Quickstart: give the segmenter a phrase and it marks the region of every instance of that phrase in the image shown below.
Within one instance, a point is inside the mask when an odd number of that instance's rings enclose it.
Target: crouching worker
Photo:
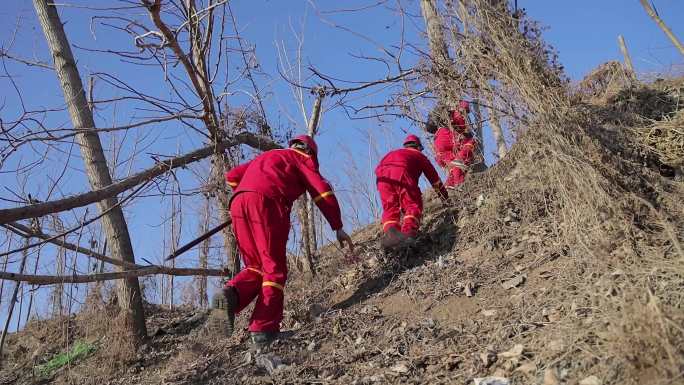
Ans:
[[[441,127],[436,131],[434,144],[436,152],[436,159],[438,164],[446,169],[448,176],[446,183],[447,188],[453,188],[463,183],[469,167],[473,161],[473,153],[476,143],[465,117],[469,114],[469,102],[461,100],[456,109],[449,111],[449,127]]]
[[[382,219],[383,233],[382,246],[386,248],[392,248],[407,240],[412,241],[416,236],[419,227],[423,209],[422,195],[418,184],[420,176],[424,174],[445,204],[449,204],[449,198],[436,170],[427,157],[422,153],[423,147],[418,137],[414,135],[408,135],[403,144],[404,148],[391,151],[383,157],[376,169],[377,187],[380,194],[383,210]]]
[[[226,172],[226,181],[235,190],[229,206],[233,229],[244,267],[214,298],[212,306],[225,311],[212,310],[212,314],[222,314],[227,318],[222,333],[226,336],[233,334],[235,315],[256,299],[256,303],[249,324],[249,330],[252,343],[258,348],[262,348],[277,338],[280,330],[280,324],[283,318],[284,290],[287,278],[286,245],[290,228],[290,213],[294,201],[307,190],[336,234],[338,240],[344,248],[345,244],[353,251],[352,240],[343,229],[339,204],[329,183],[321,176],[317,159],[317,145],[311,137],[304,135],[291,139],[288,149],[271,150],[263,153],[251,161]]]

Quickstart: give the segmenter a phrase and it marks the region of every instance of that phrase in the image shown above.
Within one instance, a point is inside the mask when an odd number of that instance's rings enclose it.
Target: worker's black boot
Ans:
[[[269,346],[273,342],[278,339],[279,333],[277,332],[250,332],[250,340],[253,347],[257,352],[261,352]]]
[[[231,336],[234,330],[235,314],[238,304],[238,295],[236,289],[230,285],[223,288],[222,293],[216,293],[212,298],[212,308],[209,317],[209,328],[216,334],[226,337],[226,338]]]
[[[400,231],[392,227],[383,235],[381,242],[382,247],[386,249],[390,249],[396,247],[404,241],[405,237]]]

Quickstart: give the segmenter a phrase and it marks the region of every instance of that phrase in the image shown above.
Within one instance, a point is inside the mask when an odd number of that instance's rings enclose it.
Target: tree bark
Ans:
[[[436,84],[431,85],[437,94],[438,100],[438,104],[448,105],[453,104],[454,100],[452,100],[455,93],[448,84],[448,74],[452,66],[452,62],[444,36],[444,30],[441,18],[436,7],[435,0],[420,0],[422,14],[426,25],[428,41],[432,58],[432,68],[433,72],[436,77]]]
[[[61,84],[74,128],[85,128],[96,127],[86,99],[83,85],[69,44],[56,8],[54,4],[48,4],[48,0],[34,0],[34,5],[53,57],[56,72]],[[116,196],[98,202],[99,210],[103,212],[110,210],[102,219],[102,224],[112,254],[115,258],[135,264],[134,255],[126,222],[122,210],[117,204]],[[112,181],[98,134],[85,132],[77,135],[86,172],[92,189],[99,189],[111,185]],[[136,277],[128,277],[119,283],[117,290],[119,308],[130,315],[129,331],[135,345],[140,343],[146,336],[145,318],[140,287]]]
[[[473,111],[476,120],[475,124],[471,124],[477,138],[477,145],[475,149],[474,160],[472,167],[473,172],[484,172],[487,168],[484,156],[483,124],[483,117],[481,108],[479,102],[473,103]]]
[[[421,0],[420,4],[423,17],[425,21],[427,30],[429,47],[433,57],[434,62],[440,67],[449,66],[451,63],[447,45],[444,36],[443,27],[441,18],[437,10],[436,5],[434,0]]]
[[[317,249],[314,202],[305,193],[298,201],[298,213],[301,225],[302,241],[304,256],[302,263],[305,274],[309,280],[316,276],[313,260],[313,255]],[[317,132],[318,124],[320,118],[322,101],[325,96],[325,90],[321,88],[318,91],[307,126],[307,134],[314,138]]]
[[[504,158],[507,154],[507,150],[503,132],[500,121],[498,112],[495,108],[494,102],[495,100],[493,94],[489,101],[492,108],[489,109],[489,115],[490,119],[489,121],[492,132],[497,148],[497,153],[500,160]]]
[[[622,35],[618,35],[618,41],[620,49],[624,59],[625,70],[630,81],[636,81],[636,73],[634,69],[630,54],[629,53],[624,39]]]
[[[649,16],[654,20],[661,30],[665,33],[682,55],[684,55],[684,46],[673,33],[669,27],[663,21],[652,7],[650,3],[646,0],[640,0],[643,7]]]
[[[311,116],[308,123],[308,135],[314,138],[317,134],[322,108],[322,102],[325,96],[325,92],[323,88],[319,89],[313,106]],[[307,198],[308,207],[309,231],[309,235],[310,247],[312,254],[315,253],[318,248],[316,225],[317,221],[316,216],[315,204],[313,199]]]

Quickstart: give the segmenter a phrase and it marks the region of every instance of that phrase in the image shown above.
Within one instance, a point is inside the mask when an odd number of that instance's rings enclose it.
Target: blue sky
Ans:
[[[389,74],[384,64],[358,58],[381,55],[378,46],[392,47],[397,44],[402,29],[407,40],[423,48],[427,47],[420,34],[423,28],[416,1],[389,2],[362,12],[339,11],[377,4],[375,0],[357,1],[318,1],[314,7],[309,1],[235,0],[231,3],[242,39],[255,46],[259,69],[255,74],[258,87],[265,95],[264,102],[270,124],[284,131],[298,132],[304,130],[304,120],[289,85],[278,75],[279,59],[285,51],[292,60],[297,52],[297,35],[303,35],[302,54],[304,67],[313,65],[324,73],[344,80],[361,81],[379,79]],[[681,73],[683,60],[671,43],[648,17],[637,0],[563,1],[519,0],[517,4],[548,28],[543,35],[557,50],[569,76],[575,81],[604,61],[622,59],[617,43],[617,34],[624,34],[637,71],[641,73]],[[419,129],[403,119],[382,122],[372,119],[351,120],[342,109],[333,107],[328,99],[325,104],[319,142],[322,173],[333,181],[343,200],[347,228],[368,222],[377,212],[377,199],[373,186],[372,170],[381,153],[398,144],[407,131],[418,133]],[[103,13],[77,7],[81,5],[106,6],[112,2],[102,0],[86,2],[70,1],[60,11],[83,77],[104,72],[112,74],[153,95],[169,98],[171,94],[160,71],[132,66],[111,55],[91,52],[85,49],[133,49],[129,38],[92,18]],[[13,155],[0,171],[1,185],[16,191],[23,182],[36,197],[47,200],[87,190],[77,146],[65,143],[55,150],[37,146]],[[109,157],[119,154],[118,178],[152,165],[150,153],[172,155],[200,147],[204,140],[193,131],[175,122],[168,122],[122,134],[102,136]],[[151,196],[125,208],[137,257],[157,261],[168,252],[170,199]],[[0,13],[3,48],[27,58],[50,60],[31,2],[14,0],[4,3]],[[53,72],[5,61],[5,67],[23,93],[23,102],[28,110],[64,105],[62,94]],[[153,113],[142,110],[139,104],[122,102],[97,111],[96,118],[99,128],[131,123]],[[172,203],[175,207],[182,206],[184,211],[180,244],[196,236],[201,200],[190,197]],[[20,101],[7,77],[3,75],[0,79],[0,116],[5,122],[15,119],[20,111]],[[680,21],[684,15],[684,1],[658,0],[655,5],[674,33],[684,39],[684,25]],[[203,162],[177,174],[185,192],[193,191],[206,176],[208,164]],[[250,104],[251,85],[244,81],[236,81],[225,101],[232,106]],[[382,90],[352,95],[358,105],[383,103],[388,95]],[[48,127],[70,127],[69,118],[63,111],[40,116]],[[97,98],[118,97],[123,93],[99,79],[94,90]],[[28,172],[15,173],[13,168],[44,155],[49,161]],[[233,54],[224,81],[234,79],[243,59]],[[53,250],[47,248],[39,269],[49,270],[53,261],[49,256]],[[60,188],[48,195],[49,182],[61,176]],[[82,209],[63,217],[71,223],[84,214]],[[127,15],[148,23],[148,17],[139,10]],[[179,263],[193,265],[197,254],[189,253]],[[416,58],[406,54],[401,62],[408,66],[414,64]],[[305,95],[304,104],[308,115],[312,103],[311,96]],[[406,8],[409,16],[400,18],[397,3]],[[486,152],[492,152],[492,138],[485,136]],[[13,198],[8,189],[1,189],[0,197]],[[317,85],[313,78],[303,78],[305,85]],[[12,207],[12,203],[0,200],[0,207]],[[80,272],[88,269],[79,262]],[[160,283],[151,279],[150,285]],[[127,161],[133,155],[135,162]]]

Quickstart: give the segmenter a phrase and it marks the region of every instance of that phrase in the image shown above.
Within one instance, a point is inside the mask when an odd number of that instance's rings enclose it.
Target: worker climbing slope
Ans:
[[[441,127],[436,131],[434,142],[436,154],[436,160],[438,164],[446,169],[448,177],[446,183],[447,188],[452,188],[457,186],[464,182],[467,171],[473,160],[474,156],[473,154],[476,142],[474,137],[467,122],[466,117],[469,112],[469,102],[461,100],[456,109],[449,111],[448,127]]]
[[[422,195],[418,184],[420,176],[424,174],[445,204],[449,205],[449,198],[436,170],[427,157],[422,153],[423,147],[419,138],[414,135],[408,135],[403,144],[404,148],[391,151],[384,156],[376,168],[377,186],[383,206],[382,222],[384,235],[382,241],[382,246],[386,248],[394,247],[407,240],[411,240],[416,237],[422,215],[423,208]]]
[[[223,288],[223,295],[219,294],[214,298],[213,307],[223,309],[227,317],[224,332],[228,337],[233,332],[235,315],[256,299],[256,303],[250,321],[249,327],[252,343],[261,348],[277,338],[283,317],[284,289],[287,278],[286,247],[290,225],[290,214],[293,202],[307,190],[330,225],[342,247],[346,243],[351,251],[353,247],[352,240],[343,229],[339,204],[329,183],[321,176],[317,159],[317,146],[313,139],[305,134],[290,140],[288,149],[267,151],[249,162],[238,166],[226,173],[226,181],[235,190],[230,205],[234,233],[245,267]]]

